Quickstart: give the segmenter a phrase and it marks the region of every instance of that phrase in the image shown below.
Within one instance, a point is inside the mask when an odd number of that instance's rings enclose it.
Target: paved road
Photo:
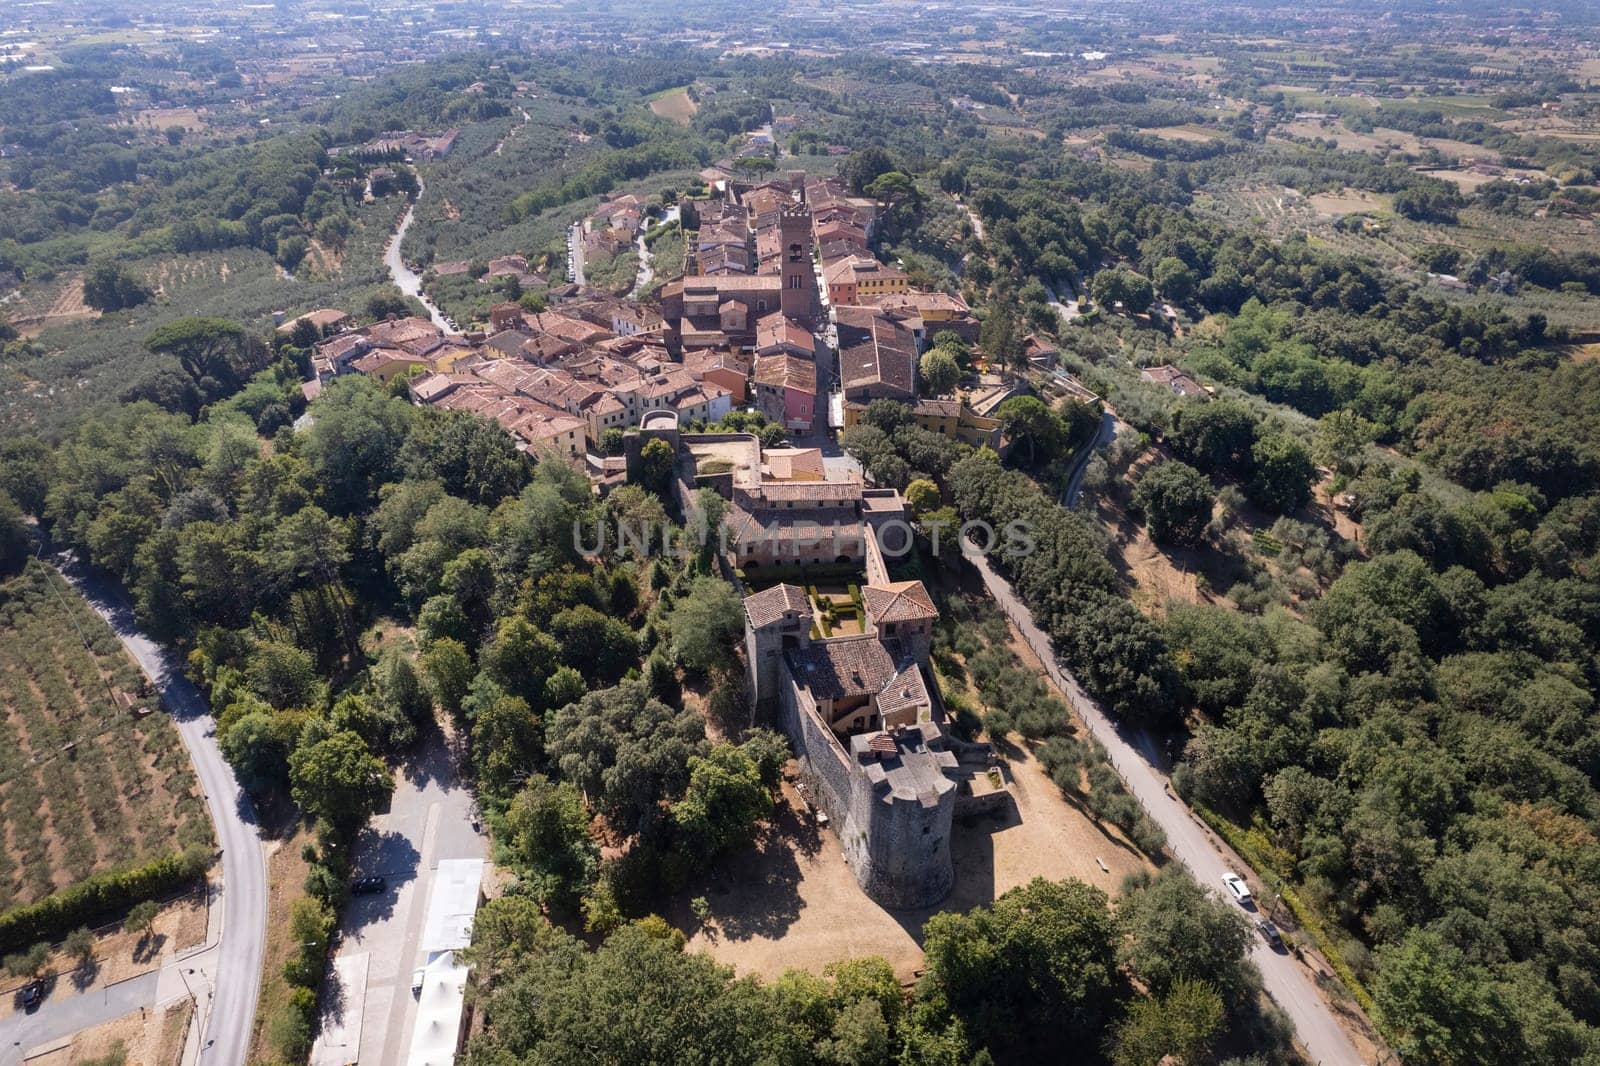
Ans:
[[[406,295],[416,298],[427,309],[431,322],[448,335],[456,332],[449,324],[438,307],[429,300],[422,289],[420,276],[405,263],[401,255],[401,245],[414,217],[415,203],[420,200],[425,188],[419,179],[417,196],[408,207],[385,250],[384,261],[393,282]]]
[[[1061,317],[1064,323],[1069,324],[1081,316],[1080,300],[1076,293],[1069,299],[1065,301],[1060,300],[1053,285],[1047,282],[1045,286],[1049,299],[1049,306],[1056,310]]]
[[[585,286],[583,225],[581,221],[575,221],[569,229],[567,239],[569,264],[568,269],[569,282]]]
[[[1074,505],[1081,490],[1082,481],[1090,459],[1099,450],[1109,445],[1115,437],[1119,422],[1114,412],[1108,408],[1103,413],[1101,421],[1092,444],[1078,458],[1077,463],[1063,495],[1062,505],[1070,508]]]
[[[1169,848],[1203,886],[1219,890],[1222,874],[1230,869],[1247,872],[1210,837],[1209,833],[1169,790],[1166,776],[1154,767],[1149,737],[1125,735],[1058,661],[1048,637],[1034,624],[1030,613],[984,556],[970,555],[991,594],[1015,624],[1106,751],[1130,791],[1167,835]],[[1312,1061],[1323,1066],[1358,1066],[1363,1061],[1304,967],[1288,954],[1278,954],[1257,937],[1250,956],[1260,970],[1266,990],[1290,1018]]]
[[[220,753],[207,701],[184,676],[172,653],[137,630],[131,605],[113,582],[65,556],[61,572],[107,622],[156,687],[188,751],[207,802],[222,854],[222,927],[216,962],[216,981],[210,997],[200,997],[202,1044],[199,1066],[242,1066],[247,1058],[260,988],[268,903],[266,870],[255,811]],[[65,1000],[60,1005],[64,1011],[88,1010]],[[47,1003],[38,1013],[44,1015],[53,1006]],[[127,1011],[101,1016],[106,1021]]]
[[[59,991],[32,1013],[15,1012],[0,1023],[0,1063],[22,1063],[22,1055],[37,1046],[61,1039],[152,1005],[156,1001],[160,971],[151,972],[80,995],[59,997]],[[69,982],[62,978],[58,983],[58,989]]]
[[[472,827],[475,799],[456,774],[457,757],[447,738],[435,733],[401,770],[388,812],[374,817],[357,841],[355,858],[359,873],[384,876],[387,883],[385,893],[353,898],[343,914],[336,966],[342,995],[325,997],[323,1033],[311,1055],[311,1066],[332,1066],[355,1061],[374,1066],[395,1066],[406,1061],[417,1006],[410,992],[410,974],[426,960],[420,958],[420,942],[435,871],[441,859],[487,858],[487,839]]]

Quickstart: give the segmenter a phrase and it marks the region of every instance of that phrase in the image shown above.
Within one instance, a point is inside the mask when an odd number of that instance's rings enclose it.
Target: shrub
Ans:
[[[80,925],[93,925],[140,902],[165,894],[198,877],[204,869],[204,860],[196,853],[168,856],[138,868],[110,871],[92,877],[33,904],[13,909],[0,916],[0,951],[11,950],[42,940],[55,940]]]

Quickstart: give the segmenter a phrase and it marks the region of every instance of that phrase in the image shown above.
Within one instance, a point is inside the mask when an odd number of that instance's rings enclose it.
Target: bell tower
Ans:
[[[782,294],[779,306],[785,315],[810,325],[816,319],[818,302],[812,256],[813,244],[811,211],[803,202],[782,207],[780,216]]]

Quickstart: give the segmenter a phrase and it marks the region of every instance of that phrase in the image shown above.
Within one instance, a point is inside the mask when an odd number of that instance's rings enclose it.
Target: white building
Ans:
[[[469,969],[456,961],[456,952],[470,944],[473,919],[480,900],[484,861],[479,859],[441,860],[435,873],[421,943],[423,979],[407,1062],[407,1066],[452,1066],[465,1031],[464,998]]]

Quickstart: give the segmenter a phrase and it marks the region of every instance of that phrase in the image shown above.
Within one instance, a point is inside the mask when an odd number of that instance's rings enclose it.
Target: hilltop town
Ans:
[[[0,9],[0,1066],[295,1066],[736,1062],[922,1066],[1600,1065],[1600,715],[1600,55],[1595,4],[1234,0],[1161,6],[794,0],[753,10],[720,0],[623,5],[53,0]]]
[[[735,180],[725,169],[711,168],[706,196],[691,205],[699,220],[680,268],[650,302],[597,293],[576,282],[550,285],[539,302],[500,302],[464,333],[419,316],[394,316],[353,329],[351,311],[332,307],[306,311],[278,324],[279,335],[313,340],[312,376],[302,388],[309,401],[339,374],[356,373],[403,385],[415,403],[475,413],[496,421],[532,455],[573,461],[603,488],[618,479],[621,435],[651,411],[671,411],[685,428],[717,425],[731,412],[751,410],[794,441],[825,441],[856,422],[872,399],[911,403],[919,423],[968,444],[1002,445],[995,409],[1027,384],[1006,368],[970,374],[957,399],[920,381],[918,357],[944,332],[969,345],[977,343],[979,324],[959,293],[914,289],[906,272],[875,258],[870,245],[882,208],[872,197],[852,195],[842,178],[811,178],[798,171],[756,183]],[[580,226],[586,248],[630,247],[649,223],[639,196],[609,196]],[[519,286],[548,285],[519,254],[489,258],[482,281],[513,278]],[[436,265],[431,277],[465,274],[470,263]]]

